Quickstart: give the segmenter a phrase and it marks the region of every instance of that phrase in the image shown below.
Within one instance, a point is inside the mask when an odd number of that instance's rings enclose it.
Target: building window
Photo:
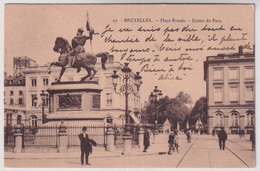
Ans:
[[[229,95],[230,101],[230,103],[233,104],[237,104],[239,100],[239,91],[238,87],[230,87],[230,92],[229,90],[230,94],[230,97]]]
[[[14,101],[11,97],[10,101],[10,105],[13,105],[14,103]]]
[[[245,68],[245,79],[253,79],[254,77],[254,68],[252,67],[247,67],[249,68]]]
[[[33,127],[37,127],[37,116],[33,115],[31,115],[30,120],[30,126]]]
[[[215,68],[213,71],[213,79],[216,80],[223,80],[223,68]]]
[[[238,119],[239,115],[236,113],[232,113],[231,116],[231,125],[234,126],[238,126]]]
[[[106,79],[106,84],[105,82],[106,86],[107,87],[111,87],[113,85],[112,82],[112,77],[111,76],[107,76]]]
[[[43,86],[48,86],[49,84],[48,78],[43,78]]]
[[[223,100],[223,88],[221,87],[214,87],[214,102],[217,104],[221,104]]]
[[[112,93],[106,93],[106,104],[108,105],[112,105]]]
[[[37,87],[37,79],[31,79],[31,86],[33,87]]]
[[[248,113],[247,116],[247,125],[249,126],[253,126],[253,121],[254,117],[252,113]]]
[[[224,118],[222,113],[217,113],[215,116],[215,125],[218,126],[223,126],[223,118]]]
[[[245,96],[246,103],[250,103],[248,104],[254,103],[254,86],[246,86],[245,95]]]
[[[32,107],[36,107],[37,105],[37,95],[36,94],[32,94],[31,97],[32,103]]]
[[[18,101],[19,99],[19,105],[23,105],[23,98],[19,98]]]
[[[229,80],[238,80],[239,78],[239,69],[237,68],[229,68]]]
[[[10,91],[10,96],[13,96],[14,94],[13,90]]]
[[[23,91],[19,91],[19,95],[23,95]]]
[[[100,109],[100,95],[92,95],[92,108],[96,109]]]
[[[8,125],[12,125],[12,114],[10,113],[6,115],[6,124]]]

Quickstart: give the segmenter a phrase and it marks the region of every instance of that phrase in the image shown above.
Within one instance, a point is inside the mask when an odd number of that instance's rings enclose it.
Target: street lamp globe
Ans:
[[[126,65],[122,68],[122,72],[125,74],[125,78],[128,79],[130,78],[131,70],[128,65],[130,64],[128,63],[123,63]]]
[[[113,74],[111,77],[112,77],[112,81],[114,88],[115,90],[118,83],[118,81],[119,75],[117,75],[117,71],[115,70],[114,69]]]

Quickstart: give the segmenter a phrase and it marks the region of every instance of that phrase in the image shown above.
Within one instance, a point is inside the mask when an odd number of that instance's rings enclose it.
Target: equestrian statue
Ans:
[[[87,75],[81,78],[81,83],[89,77],[91,81],[97,72],[97,70],[95,70],[95,65],[97,61],[97,57],[101,57],[101,64],[103,69],[106,70],[105,64],[107,60],[109,55],[107,52],[103,52],[96,54],[85,52],[84,45],[89,38],[91,43],[92,39],[92,35],[94,34],[94,30],[90,27],[88,20],[87,21],[86,27],[89,32],[89,36],[83,35],[83,28],[79,28],[77,32],[77,34],[72,40],[72,48],[71,46],[67,40],[61,37],[57,37],[55,43],[55,45],[53,49],[55,52],[60,53],[60,55],[57,62],[54,62],[50,63],[49,68],[49,73],[51,72],[50,70],[51,66],[55,65],[56,66],[62,67],[59,78],[56,82],[60,82],[62,76],[67,68],[77,68],[77,73],[80,72],[81,68],[85,68],[88,73]]]

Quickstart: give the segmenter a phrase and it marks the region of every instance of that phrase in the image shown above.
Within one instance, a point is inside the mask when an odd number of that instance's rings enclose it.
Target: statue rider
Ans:
[[[92,40],[92,36],[94,32],[93,31],[95,30],[90,30],[89,35],[91,36],[87,36],[83,35],[83,28],[79,28],[77,32],[77,34],[72,40],[72,48],[73,48],[68,55],[67,60],[68,58],[68,62],[66,67],[64,68],[68,68],[71,67],[73,61],[77,56],[78,54],[86,52],[85,51],[84,46],[86,42],[86,40],[90,39],[91,40]],[[77,71],[78,73],[80,70],[80,68],[78,68]]]

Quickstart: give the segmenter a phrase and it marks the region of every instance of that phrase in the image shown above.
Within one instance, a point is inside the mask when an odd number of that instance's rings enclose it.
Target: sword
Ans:
[[[86,16],[87,17],[86,22],[86,30],[89,31],[89,35],[91,36],[90,42],[91,48],[91,53],[92,51],[92,36],[94,33],[94,31],[92,27],[90,26],[89,17],[88,10]]]

